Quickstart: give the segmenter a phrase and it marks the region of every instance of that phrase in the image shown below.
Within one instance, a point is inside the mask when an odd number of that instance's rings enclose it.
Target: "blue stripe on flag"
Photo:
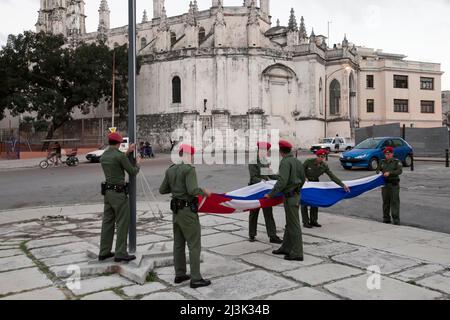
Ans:
[[[357,197],[362,194],[377,188],[385,184],[385,179],[381,174],[379,177],[373,180],[363,183],[350,186],[350,193],[346,193],[341,187],[322,189],[324,188],[314,188],[314,183],[311,183],[311,187],[302,189],[302,195],[301,204],[304,205],[314,207],[321,207],[325,208],[330,207],[341,201],[345,199],[349,199]]]

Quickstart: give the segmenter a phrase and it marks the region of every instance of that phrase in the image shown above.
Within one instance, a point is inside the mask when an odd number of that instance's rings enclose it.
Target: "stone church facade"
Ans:
[[[300,147],[307,147],[323,137],[337,135],[351,137],[359,124],[371,125],[371,114],[365,112],[368,95],[366,91],[366,75],[373,71],[368,65],[367,59],[397,59],[400,64],[404,57],[382,55],[377,51],[359,48],[346,39],[332,48],[328,46],[326,37],[308,31],[303,17],[298,20],[292,8],[287,26],[282,26],[279,20],[273,25],[270,9],[270,0],[245,0],[242,6],[226,6],[226,1],[212,0],[211,7],[200,11],[196,1],[191,1],[184,15],[167,17],[164,0],[153,0],[153,19],[148,19],[146,11],[137,28],[138,55],[142,56],[143,64],[137,79],[138,137],[146,138],[167,133],[179,127],[189,128],[196,121],[201,121],[203,129],[280,129],[282,136],[292,140]],[[97,32],[85,33],[84,0],[42,0],[36,30],[63,34],[73,41],[104,41],[111,47],[128,43],[127,27],[110,28],[110,11],[106,0],[101,0],[99,11],[99,24]],[[420,72],[433,75],[435,86],[440,88],[440,65],[432,64],[428,70],[422,63]],[[441,122],[440,89],[435,103],[436,117]],[[390,122],[385,114],[377,113],[377,123]],[[436,121],[431,116],[429,126]],[[402,72],[411,72],[403,67]]]

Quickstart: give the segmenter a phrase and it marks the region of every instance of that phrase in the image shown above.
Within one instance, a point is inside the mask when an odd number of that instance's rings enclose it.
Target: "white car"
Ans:
[[[86,159],[91,162],[96,163],[100,162],[100,158],[109,147],[108,145],[104,145],[99,149],[95,151],[91,152],[86,155]],[[120,151],[125,153],[128,150],[129,146],[129,137],[125,137],[119,148]]]
[[[352,150],[355,146],[355,144],[349,141],[349,139],[338,137],[334,137],[336,138],[328,138],[322,139],[321,143],[313,145],[310,150],[310,151],[314,153],[320,149],[325,149],[329,151],[330,152],[339,152]],[[339,145],[339,148],[336,148],[337,145]]]

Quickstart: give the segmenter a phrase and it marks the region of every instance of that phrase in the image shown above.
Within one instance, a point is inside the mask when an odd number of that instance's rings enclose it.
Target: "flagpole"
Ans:
[[[111,127],[115,128],[115,50],[114,48],[113,55],[113,65],[112,86],[112,125]]]
[[[129,33],[128,37],[129,41],[128,62],[128,92],[129,96],[128,115],[128,129],[129,143],[131,144],[136,143],[136,0],[129,0]],[[136,233],[136,216],[137,211],[136,198],[136,176],[130,176],[130,187],[129,191],[130,211],[131,215],[129,233],[129,253],[136,253],[137,236]],[[135,152],[130,155],[130,159],[134,165],[135,163]]]

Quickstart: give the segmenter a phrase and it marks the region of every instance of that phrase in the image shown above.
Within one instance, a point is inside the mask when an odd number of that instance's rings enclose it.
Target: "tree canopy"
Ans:
[[[10,35],[6,44],[0,51],[0,121],[4,116],[6,109],[14,116],[27,112],[33,113],[38,121],[45,120],[50,122],[47,139],[51,139],[55,130],[71,119],[74,112],[78,109],[84,114],[89,114],[92,108],[96,108],[103,100],[111,103],[113,56],[115,51],[116,77],[116,104],[121,115],[127,115],[128,54],[126,45],[112,49],[108,48],[104,43],[82,43],[75,47],[70,46],[63,36],[44,33],[25,32],[16,36]]]

